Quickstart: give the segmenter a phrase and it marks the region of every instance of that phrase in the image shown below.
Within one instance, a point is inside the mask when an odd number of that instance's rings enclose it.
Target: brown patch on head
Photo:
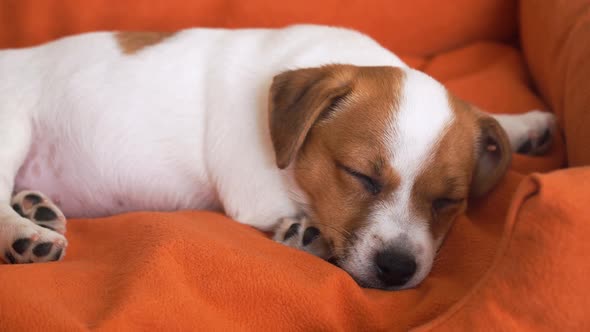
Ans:
[[[385,144],[386,133],[398,101],[404,73],[400,69],[389,67],[361,67],[346,65],[332,65],[319,68],[312,68],[290,71],[277,76],[271,89],[270,112],[271,135],[279,167],[283,168],[293,163],[295,179],[309,197],[312,220],[330,243],[335,254],[341,256],[346,253],[349,242],[354,240],[354,231],[364,224],[371,207],[385,197],[399,185],[399,176],[388,163],[388,148]]]
[[[123,53],[128,54],[134,54],[147,47],[155,45],[172,36],[176,33],[174,32],[140,32],[126,31],[124,32],[117,32],[114,36],[117,42]]]
[[[430,231],[435,242],[440,243],[450,228],[457,216],[465,211],[469,197],[486,193],[497,183],[506,170],[510,157],[509,144],[502,129],[492,117],[478,111],[472,106],[449,93],[449,103],[454,115],[454,119],[449,125],[445,133],[434,148],[433,156],[417,178],[413,190],[413,205],[414,212],[430,222]]]
[[[433,148],[432,156],[416,179],[412,193],[413,211],[423,219],[430,222],[429,227],[433,238],[437,243],[447,233],[456,217],[466,209],[475,162],[475,147],[478,135],[477,120],[476,114],[472,111],[470,106],[449,93],[449,105],[453,113],[454,117],[445,130],[444,134]]]

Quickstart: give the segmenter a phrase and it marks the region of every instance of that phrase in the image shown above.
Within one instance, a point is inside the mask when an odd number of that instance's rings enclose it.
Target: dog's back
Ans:
[[[1,109],[9,114],[20,112],[31,117],[32,142],[24,164],[16,178],[15,191],[31,188],[41,191],[59,203],[66,216],[100,216],[136,210],[170,210],[196,208],[220,209],[220,202],[237,218],[275,219],[277,214],[294,209],[274,163],[272,149],[269,144],[266,113],[269,87],[273,76],[284,70],[342,62],[363,65],[404,65],[395,56],[364,35],[345,29],[311,26],[295,26],[280,30],[260,29],[225,30],[221,29],[192,29],[170,34],[124,32],[120,33],[100,32],[70,37],[30,49],[0,52],[0,58],[10,57],[3,71],[18,78],[16,82],[6,81],[2,100],[12,99],[13,105]],[[240,207],[247,206],[252,212],[231,211],[233,205],[218,201],[218,195]]]

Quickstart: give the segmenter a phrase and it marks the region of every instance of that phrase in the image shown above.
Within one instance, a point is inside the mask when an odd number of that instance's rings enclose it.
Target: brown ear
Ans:
[[[351,90],[350,79],[353,67],[341,65],[333,65],[321,67],[286,71],[274,77],[270,90],[269,113],[270,134],[275,152],[277,166],[282,169],[288,166],[293,160],[302,146],[307,135],[315,122],[328,111],[335,108],[337,103],[345,97]]]
[[[477,145],[476,164],[471,186],[471,195],[474,197],[479,197],[489,192],[498,183],[505,173],[510,163],[512,151],[506,134],[504,130],[494,118],[483,114],[479,120],[480,135]]]

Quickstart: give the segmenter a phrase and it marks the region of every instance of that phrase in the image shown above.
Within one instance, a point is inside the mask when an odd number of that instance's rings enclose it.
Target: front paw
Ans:
[[[322,236],[319,229],[313,226],[311,226],[308,218],[304,216],[297,218],[283,218],[279,223],[275,231],[273,239],[278,242],[294,248],[299,249],[326,260],[330,258],[331,255],[328,244]]]
[[[56,261],[62,259],[65,254],[65,250],[67,246],[67,241],[63,235],[35,224],[25,219],[21,219],[4,227],[5,234],[3,241],[5,243],[0,243],[0,254],[5,262],[15,264],[43,262]]]

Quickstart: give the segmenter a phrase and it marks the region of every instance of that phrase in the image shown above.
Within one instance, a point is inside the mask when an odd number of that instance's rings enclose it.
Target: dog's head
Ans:
[[[307,213],[329,244],[336,263],[352,275],[359,284],[368,287],[395,289],[413,287],[423,280],[430,271],[434,257],[454,219],[465,210],[468,198],[485,194],[498,182],[509,164],[510,148],[505,133],[495,120],[450,94],[443,86],[430,77],[415,70],[390,67],[361,67],[346,65],[331,65],[322,67],[287,71],[275,77],[270,92],[270,130],[278,167],[282,169],[290,167],[297,183],[307,196],[309,205]]]

